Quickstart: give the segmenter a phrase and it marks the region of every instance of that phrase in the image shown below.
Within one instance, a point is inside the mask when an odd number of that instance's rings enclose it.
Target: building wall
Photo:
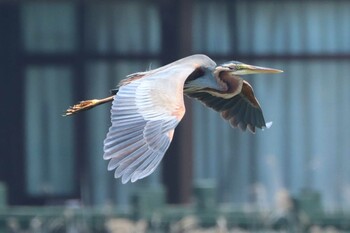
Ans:
[[[328,210],[349,208],[349,200],[348,196],[350,176],[348,165],[350,150],[348,142],[350,138],[349,127],[350,108],[347,103],[350,97],[347,88],[350,84],[349,78],[350,30],[346,25],[349,20],[349,2],[342,1],[236,1],[235,4],[229,3],[217,4],[207,1],[197,3],[195,9],[193,42],[195,52],[203,52],[227,59],[240,59],[241,61],[284,70],[282,75],[257,75],[247,78],[253,85],[256,95],[260,101],[267,121],[274,122],[271,128],[253,135],[232,129],[213,111],[209,111],[199,104],[194,103],[194,122],[195,180],[206,179],[214,179],[218,186],[218,199],[223,202],[233,202],[237,204],[254,203],[261,207],[273,207],[277,194],[286,189],[294,196],[298,196],[305,190],[320,192],[324,208]]]
[[[192,103],[193,147],[193,184],[207,178],[217,183],[217,198],[221,203],[230,202],[238,205],[255,204],[261,207],[273,207],[276,195],[285,188],[293,195],[299,195],[302,190],[310,189],[321,193],[324,207],[328,209],[347,208],[350,176],[347,165],[350,150],[348,142],[350,109],[347,105],[350,97],[347,90],[350,54],[350,3],[346,1],[225,1],[209,1],[194,1],[192,14],[188,16],[191,26],[192,49],[187,53],[206,53],[218,62],[233,60],[282,69],[286,72],[280,75],[259,75],[248,77],[262,106],[267,121],[273,121],[273,127],[254,135],[231,128],[214,111],[206,109],[198,102]],[[160,66],[165,59],[162,51],[164,27],[161,8],[156,1],[124,1],[80,4],[64,1],[49,3],[42,1],[34,1],[19,4],[21,48],[23,47],[22,59],[24,94],[24,149],[25,168],[23,172],[26,196],[37,198],[80,198],[86,203],[101,205],[114,202],[122,208],[127,208],[132,191],[145,187],[159,185],[162,180],[161,167],[152,176],[134,184],[121,185],[121,181],[113,179],[113,172],[106,172],[107,162],[102,159],[102,143],[109,126],[109,107],[105,106],[74,118],[65,119],[60,116],[67,106],[82,99],[105,97],[118,81],[130,73]]]

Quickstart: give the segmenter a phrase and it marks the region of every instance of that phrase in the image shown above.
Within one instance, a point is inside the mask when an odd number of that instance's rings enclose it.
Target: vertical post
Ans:
[[[0,4],[0,72],[1,76],[0,95],[1,108],[0,133],[0,164],[0,179],[12,185],[9,188],[9,202],[12,204],[22,204],[25,198],[25,194],[24,190],[25,186],[24,179],[25,166],[24,147],[25,143],[23,135],[24,128],[23,123],[24,108],[23,104],[24,94],[23,66],[20,59],[22,50],[21,45],[22,44],[20,32],[20,12],[18,2],[7,1]]]
[[[186,102],[186,113],[184,118],[175,131],[174,139],[168,151],[165,156],[163,163],[163,178],[167,191],[167,200],[171,203],[189,203],[192,191],[192,126],[191,104]],[[162,2],[161,6],[162,36],[162,57],[164,64],[171,62],[182,57],[190,54],[191,52],[192,12],[192,1],[181,0],[180,2],[167,0]]]
[[[5,184],[1,182],[0,183],[0,209],[2,209],[6,207],[7,205],[7,188]]]
[[[135,219],[142,218],[146,218],[150,219],[155,216],[154,215],[156,212],[160,213],[164,210],[165,202],[165,191],[163,187],[163,186],[158,185],[160,186],[145,187],[141,187],[135,194],[132,199],[133,211],[133,216]]]
[[[196,183],[194,187],[194,192],[196,200],[196,210],[200,213],[207,213],[214,212],[216,209],[217,204],[216,201],[216,190],[217,190],[215,181],[213,180],[201,180]]]
[[[179,158],[180,162],[179,177],[181,186],[180,193],[180,203],[189,203],[191,200],[193,186],[193,130],[192,117],[193,119],[191,102],[188,98],[184,98],[186,107],[186,113],[182,121],[180,128],[179,136],[181,143],[179,147],[180,151]],[[180,30],[180,56],[182,57],[187,56],[192,54],[192,36],[193,6],[193,0],[186,0],[179,1],[180,5],[180,16],[179,20]]]
[[[76,146],[76,156],[75,160],[76,164],[76,180],[78,189],[76,192],[82,201],[87,204],[91,202],[89,184],[89,180],[92,180],[88,177],[89,173],[87,172],[88,166],[88,160],[86,154],[87,133],[86,120],[86,114],[78,114],[75,118],[76,132],[75,136]],[[86,6],[85,1],[76,1],[76,47],[74,67],[74,75],[75,77],[73,85],[75,93],[75,98],[79,100],[83,99],[86,97],[85,93],[86,85],[84,73],[85,63],[85,42],[84,38],[85,30],[85,18],[85,8]]]

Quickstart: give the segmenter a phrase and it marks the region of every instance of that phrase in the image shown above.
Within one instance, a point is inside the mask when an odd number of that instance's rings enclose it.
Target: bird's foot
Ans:
[[[89,100],[81,101],[81,102],[70,107],[69,107],[63,115],[64,116],[69,116],[78,113],[78,112],[90,109],[96,106],[99,102],[99,100],[95,99],[91,100]]]

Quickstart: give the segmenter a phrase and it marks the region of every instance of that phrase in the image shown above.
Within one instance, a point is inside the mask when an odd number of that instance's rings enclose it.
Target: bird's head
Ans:
[[[276,69],[271,68],[256,66],[245,64],[241,62],[235,61],[231,61],[222,64],[215,67],[215,71],[218,72],[225,71],[230,73],[233,75],[244,75],[251,74],[270,73],[280,73],[284,71]]]
[[[255,66],[246,64],[236,61],[230,61],[216,66],[211,72],[213,72],[209,74],[200,70],[202,72],[194,72],[192,77],[187,80],[185,84],[185,92],[194,92],[200,90],[205,90],[210,93],[214,95],[220,95],[226,92],[230,92],[230,96],[237,94],[242,86],[243,80],[238,76],[241,75],[253,74],[266,73],[279,73],[284,72],[281,70],[264,67]]]

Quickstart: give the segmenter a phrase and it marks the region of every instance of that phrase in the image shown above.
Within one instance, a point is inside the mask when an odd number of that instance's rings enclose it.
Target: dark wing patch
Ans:
[[[187,93],[188,96],[199,100],[203,103],[208,107],[220,112],[222,117],[228,121],[234,127],[240,127],[243,131],[248,128],[251,132],[255,133],[255,129],[256,127],[261,129],[267,126],[260,106],[254,94],[252,87],[244,80],[241,93],[229,99],[226,99],[219,97],[214,96],[209,93],[205,92]]]
[[[242,87],[241,94],[246,98],[247,98],[251,105],[252,104],[254,107],[259,108],[260,108],[260,105],[255,97],[252,86],[247,82],[245,81],[243,81],[243,85]]]

